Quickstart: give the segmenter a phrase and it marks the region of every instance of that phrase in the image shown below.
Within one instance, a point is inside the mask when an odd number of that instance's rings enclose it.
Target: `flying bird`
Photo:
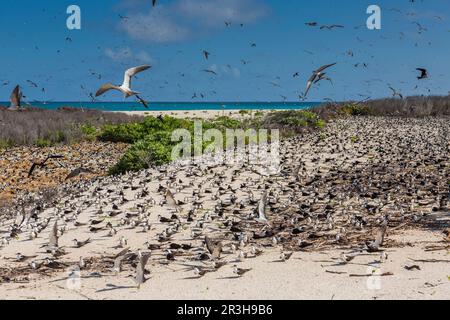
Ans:
[[[136,268],[136,273],[135,280],[139,289],[141,284],[145,283],[146,280],[145,275],[145,267],[151,255],[151,253],[147,253],[143,254],[139,254],[138,258],[140,259]]]
[[[219,259],[222,249],[222,243],[219,241],[214,241],[207,236],[205,236],[205,244],[208,251],[211,255],[213,259],[214,260]]]
[[[106,92],[110,90],[116,90],[122,92],[126,98],[133,96],[136,96],[142,103],[142,99],[139,96],[140,93],[132,90],[131,87],[131,81],[132,77],[139,73],[152,67],[149,65],[145,65],[136,67],[128,69],[125,73],[123,84],[119,86],[118,85],[114,85],[110,83],[105,84],[97,91],[95,96],[97,97],[102,95]]]
[[[397,90],[390,86],[389,85],[389,89],[393,92],[393,97],[395,98],[397,96],[401,99],[403,99],[403,95],[397,91]]]
[[[76,177],[84,173],[88,173],[91,174],[94,172],[88,169],[82,168],[81,167],[72,171],[66,176],[65,180],[68,180]]]
[[[384,220],[381,225],[377,232],[377,234],[374,241],[366,243],[368,253],[369,252],[375,252],[379,251],[379,247],[383,244],[384,238],[387,230],[388,224],[387,220]]]
[[[418,80],[427,79],[429,75],[428,74],[428,70],[424,68],[416,68],[416,70],[421,72],[421,75],[417,77]]]
[[[314,71],[312,75],[308,80],[306,90],[303,96],[303,98],[307,98],[306,97],[313,84],[323,79],[325,79],[324,77],[325,73],[323,71],[337,64],[335,63],[331,64],[325,65]]]
[[[324,25],[320,27],[321,30],[326,29],[331,30],[335,28],[344,28],[344,26],[340,25]]]
[[[149,109],[149,107],[148,102],[144,100],[144,99],[137,95],[136,96],[136,97],[141,104],[147,109]]]
[[[51,159],[61,159],[65,157],[62,155],[48,155],[43,161],[37,162],[39,161],[34,161],[28,173],[28,177],[31,177],[36,167],[45,167],[48,160],[49,161]]]
[[[268,221],[267,216],[266,218],[267,204],[267,190],[262,196],[259,203],[258,208],[258,217],[256,220],[259,222],[263,223],[267,223]]]
[[[50,233],[50,235],[48,247],[51,248],[57,248],[58,246],[58,221],[56,220],[54,225]]]
[[[16,109],[21,107],[21,102],[22,96],[23,96],[19,85],[17,85],[12,92],[10,98],[11,103],[10,105],[10,109]]]
[[[218,75],[217,72],[216,72],[213,70],[207,69],[203,69],[205,70],[201,70],[204,72],[213,74],[217,76]]]

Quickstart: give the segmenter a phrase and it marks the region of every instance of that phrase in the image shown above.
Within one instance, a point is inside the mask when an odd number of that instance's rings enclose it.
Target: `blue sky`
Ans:
[[[450,89],[450,7],[447,0],[416,0],[414,4],[407,0],[362,1],[358,0],[318,0],[314,1],[280,0],[159,0],[156,8],[151,8],[151,0],[104,0],[98,1],[76,0],[68,1],[2,0],[0,15],[1,38],[4,47],[0,53],[3,62],[0,77],[0,100],[7,100],[14,86],[20,83],[28,100],[89,101],[89,92],[95,92],[103,82],[121,83],[125,68],[146,63],[152,64],[152,69],[140,75],[133,84],[149,101],[190,101],[194,93],[203,94],[205,98],[192,101],[281,101],[283,95],[290,101],[298,101],[310,73],[321,65],[337,62],[336,66],[327,71],[333,82],[323,81],[313,88],[308,97],[308,101],[318,101],[327,98],[338,100],[384,97],[390,95],[389,84],[406,95],[421,94],[447,94]],[[382,29],[373,31],[364,26],[368,17],[366,10],[371,3],[382,7]],[[81,7],[82,30],[68,30],[66,26],[66,9],[71,3]],[[344,29],[322,30],[318,27],[309,27],[304,24],[315,20],[319,25],[342,24]],[[418,81],[416,67],[426,67],[430,73],[430,79]],[[111,92],[100,99],[110,101],[122,101],[122,96],[117,92]],[[207,62],[201,54],[204,49],[212,54]],[[217,76],[201,71],[209,68],[218,72]],[[32,87],[26,80],[34,81],[39,88]],[[421,34],[416,21],[425,29]],[[299,72],[300,77],[293,78],[294,72]],[[228,28],[224,21],[232,23]]]

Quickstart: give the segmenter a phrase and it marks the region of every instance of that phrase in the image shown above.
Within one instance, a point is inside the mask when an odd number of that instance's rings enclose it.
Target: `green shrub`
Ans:
[[[161,165],[165,163],[170,162],[171,158],[172,145],[164,143],[165,142],[155,140],[154,136],[150,136],[145,139],[137,142],[132,146],[128,150],[115,166],[110,169],[109,173],[113,175],[122,174],[129,171],[136,171],[148,168],[153,165]]]
[[[347,104],[341,108],[341,112],[346,115],[357,116],[367,116],[373,114],[371,108],[365,105],[355,104]]]
[[[265,120],[265,124],[273,128],[277,128],[284,129],[288,128],[295,129],[299,129],[308,127],[315,128],[323,128],[326,123],[315,113],[308,111],[301,111],[291,110],[289,111],[282,111],[270,113],[266,116]]]
[[[145,138],[147,135],[162,131],[172,131],[176,129],[189,129],[193,128],[193,122],[188,120],[175,118],[174,117],[166,116],[162,118],[157,118],[152,116],[150,117],[146,117],[143,122],[114,125],[105,125],[102,129],[99,135],[99,139],[103,141],[117,142],[134,143]]]
[[[7,149],[13,146],[13,142],[11,140],[7,139],[0,139],[0,150],[5,149]]]
[[[83,135],[87,138],[91,140],[96,138],[97,134],[97,128],[89,124],[84,124],[80,126],[80,129]]]
[[[50,147],[52,144],[53,143],[49,140],[44,138],[40,138],[36,140],[35,145],[40,148]]]
[[[115,166],[110,169],[110,175],[122,174],[129,171],[136,171],[149,168],[154,165],[161,165],[171,161],[173,147],[179,144],[179,141],[171,141],[172,132],[177,129],[185,129],[189,131],[192,138],[194,133],[194,121],[190,120],[174,118],[169,116],[162,117],[164,118],[147,117],[141,122],[137,123],[114,125],[107,125],[103,127],[99,135],[99,139],[106,141],[132,143],[133,145],[127,150],[125,154]],[[287,112],[276,112],[271,115],[270,122],[295,127],[300,127],[323,128],[326,123],[314,113],[306,111],[289,111]],[[248,118],[242,121],[225,116],[210,120],[202,120],[203,133],[209,129],[216,129],[222,132],[224,137],[227,129],[237,130],[238,129],[246,130],[250,128],[257,130],[264,126],[264,122],[260,119],[252,119]],[[203,141],[202,149],[204,149],[211,143]],[[248,137],[244,143],[249,144]],[[226,143],[224,138],[224,148]]]

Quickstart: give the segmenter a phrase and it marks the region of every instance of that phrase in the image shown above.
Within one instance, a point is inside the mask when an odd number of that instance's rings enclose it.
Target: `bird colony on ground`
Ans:
[[[27,281],[31,278],[49,275],[76,265],[85,276],[133,276],[138,286],[143,285],[155,264],[169,268],[173,264],[185,266],[185,272],[199,278],[208,273],[240,277],[252,271],[245,268],[245,261],[271,250],[280,251],[280,261],[288,263],[292,255],[301,255],[301,251],[338,248],[344,252],[343,263],[366,251],[377,252],[396,243],[389,239],[390,231],[427,222],[429,216],[449,211],[449,124],[445,118],[414,119],[366,117],[335,120],[324,131],[311,133],[283,141],[280,146],[281,172],[270,176],[260,174],[258,166],[245,163],[225,164],[190,163],[176,162],[164,166],[120,176],[96,178],[92,180],[63,185],[51,196],[40,193],[23,196],[15,206],[0,212],[0,253],[4,258],[0,263],[0,281]]]

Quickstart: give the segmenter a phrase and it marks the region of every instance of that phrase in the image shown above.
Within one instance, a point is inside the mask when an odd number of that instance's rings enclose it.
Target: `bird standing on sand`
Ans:
[[[291,258],[293,254],[293,252],[287,253],[286,253],[283,251],[281,251],[280,256],[280,260],[283,262],[285,262]]]
[[[125,73],[123,84],[119,86],[118,85],[114,85],[110,83],[104,84],[96,93],[96,97],[103,95],[106,92],[110,90],[116,90],[122,92],[126,98],[134,96],[139,99],[140,102],[145,101],[138,95],[141,93],[131,90],[131,81],[132,77],[139,73],[152,67],[149,65],[144,65],[136,67],[128,69]],[[147,107],[146,103],[142,103]]]
[[[235,274],[239,277],[240,277],[246,273],[252,270],[253,269],[246,269],[238,268],[237,265],[234,265],[233,268],[233,273]]]
[[[348,255],[344,253],[343,254],[342,252],[341,257],[342,264],[347,264],[352,261],[353,261],[356,256],[356,255],[352,254],[354,255]]]
[[[91,242],[91,240],[89,237],[87,240],[83,241],[78,241],[77,239],[73,239],[74,245],[74,247],[79,248],[80,248],[86,245]]]

